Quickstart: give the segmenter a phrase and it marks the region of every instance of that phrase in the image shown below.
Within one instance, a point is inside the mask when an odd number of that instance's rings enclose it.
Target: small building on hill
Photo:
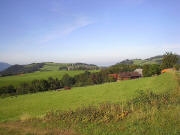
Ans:
[[[115,78],[117,81],[118,77],[118,74],[110,74],[107,76]]]
[[[125,80],[136,79],[142,77],[142,75],[140,73],[136,72],[122,72],[118,74],[110,74],[107,76],[112,77],[113,77],[118,81]]]
[[[141,74],[140,74],[137,72],[121,72],[123,73],[119,73],[118,77],[118,81],[122,80],[126,80],[135,79],[142,77]]]
[[[134,70],[134,72],[138,72],[142,77],[143,75],[143,69],[139,69],[141,68]]]

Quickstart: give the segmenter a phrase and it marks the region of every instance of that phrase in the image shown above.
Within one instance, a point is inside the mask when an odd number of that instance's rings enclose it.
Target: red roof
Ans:
[[[141,75],[137,72],[121,72],[120,74],[119,72],[119,77],[127,78],[136,77],[141,77]]]
[[[118,74],[109,74],[108,76],[110,77],[114,77],[115,79],[122,78],[135,78],[142,77],[140,76],[142,75],[137,72],[122,72]]]
[[[112,77],[113,77],[117,79],[118,78],[118,74],[110,74],[107,76]]]

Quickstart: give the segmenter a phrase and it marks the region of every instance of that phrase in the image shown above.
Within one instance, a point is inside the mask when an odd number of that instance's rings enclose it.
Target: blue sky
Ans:
[[[180,54],[180,0],[0,0],[0,61],[7,62],[11,64],[25,64],[35,62],[44,62],[48,61],[57,62],[83,62],[101,65],[111,65],[124,59],[141,58],[146,58],[157,55],[162,54],[166,51],[171,51]]]

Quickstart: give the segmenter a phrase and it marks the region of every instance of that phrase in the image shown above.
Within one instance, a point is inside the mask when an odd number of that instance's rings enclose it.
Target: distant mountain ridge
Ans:
[[[30,73],[38,71],[42,72],[45,71],[49,71],[72,70],[96,70],[101,69],[103,68],[96,65],[92,64],[80,63],[56,63],[52,62],[34,63],[26,65],[12,65],[12,66],[6,63],[0,62],[0,76],[4,76],[15,75],[21,74]],[[130,59],[132,60],[127,59],[122,61],[116,64],[126,64],[130,65],[133,64],[137,65],[152,64],[161,64],[163,56],[164,55],[159,55],[157,56],[152,57],[145,59]],[[180,55],[177,55],[179,59],[178,64],[180,64]]]
[[[9,64],[4,62],[0,62],[0,71],[2,71],[6,69],[12,65]]]
[[[18,75],[17,74],[31,73],[37,71],[41,68],[42,68],[44,64],[42,63],[32,63],[34,64],[24,65],[13,65],[6,69],[1,72],[0,73],[1,76]]]
[[[116,64],[130,64],[128,65],[134,64],[138,65],[151,64],[161,64],[162,62],[163,55],[159,55],[157,56],[152,57],[145,59],[130,59],[132,60],[127,59],[122,61]],[[178,62],[179,65],[180,63],[180,55],[177,55],[179,59]]]
[[[22,74],[35,72],[38,71],[42,72],[45,71],[52,71],[69,70],[98,70],[99,68],[99,67],[93,64],[79,63],[59,63],[49,62],[45,62],[43,63],[34,63],[26,65],[14,65],[9,67],[1,72],[0,71],[0,76],[6,76]]]

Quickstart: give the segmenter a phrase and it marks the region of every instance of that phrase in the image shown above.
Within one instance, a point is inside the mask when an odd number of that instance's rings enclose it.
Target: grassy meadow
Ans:
[[[62,75],[69,74],[70,76],[74,76],[81,73],[86,72],[83,70],[69,71],[61,70],[60,72],[59,68],[65,66],[70,65],[67,63],[56,63],[48,62],[39,70],[41,71],[35,71],[37,72],[23,74],[15,75],[12,76],[0,77],[0,87],[5,86],[12,84],[12,85],[17,86],[21,83],[25,82],[28,83],[36,79],[48,79],[50,77],[61,79],[64,76]],[[100,70],[92,70],[89,72],[97,72]]]
[[[151,77],[112,83],[108,83],[100,85],[73,88],[72,90],[66,91],[58,91],[44,92],[33,94],[21,95],[17,97],[11,97],[0,99],[0,134],[5,135],[179,135],[180,131],[179,125],[180,125],[180,83],[180,73],[167,73],[162,75]]]
[[[68,63],[56,63],[49,62],[45,63],[45,65],[39,70],[42,71],[58,71],[60,67],[61,67],[69,65]]]
[[[79,107],[90,105],[97,105],[100,103],[106,102],[117,103],[122,101],[126,101],[132,98],[137,95],[137,91],[141,90],[148,91],[152,91],[158,93],[172,90],[177,87],[177,83],[174,79],[174,75],[170,73],[169,74],[165,74],[158,76],[125,81],[120,82],[108,83],[100,85],[89,86],[83,87],[76,87],[71,90],[67,91],[53,91],[37,93],[35,94],[21,95],[17,97],[11,97],[0,99],[0,121],[15,120],[19,119],[25,115],[36,116],[41,116],[48,111],[55,110],[62,110],[75,109]]]
[[[51,77],[60,79],[62,78],[64,74],[69,74],[70,76],[74,76],[78,74],[85,72],[83,71],[63,71],[53,70],[55,71],[51,70],[53,71],[39,71],[32,73],[23,74],[11,76],[4,77],[0,77],[0,87],[2,86],[6,86],[11,84],[15,86],[18,86],[20,83],[27,82],[27,83],[32,81],[36,79],[48,79],[48,77]],[[98,72],[96,71],[90,71],[93,72]]]
[[[137,60],[139,59],[135,60],[137,59],[133,60],[133,61],[135,65],[139,65],[152,64],[157,64],[159,62],[157,61],[162,61],[162,58],[154,58],[151,60]]]

